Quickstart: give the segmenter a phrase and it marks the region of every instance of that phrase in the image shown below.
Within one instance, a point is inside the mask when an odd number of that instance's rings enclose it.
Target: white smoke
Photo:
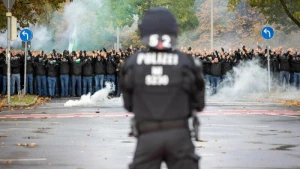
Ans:
[[[62,35],[67,37],[70,36],[75,28],[79,27],[80,31],[83,31],[80,29],[83,25],[84,17],[86,17],[89,12],[89,10],[84,2],[78,0],[71,3],[67,4],[64,8],[63,18],[65,22],[66,22],[68,27],[67,28],[62,34]],[[81,32],[80,32],[81,34],[83,33]],[[96,0],[95,2],[97,2]],[[88,1],[87,3],[89,3]]]
[[[222,99],[235,99],[243,97],[251,93],[263,93],[267,91],[268,87],[268,77],[267,70],[260,67],[258,61],[256,60],[252,60],[254,61],[243,62],[238,65],[238,66],[233,68],[233,72],[232,74],[227,76],[228,78],[222,82],[218,89],[218,93],[215,98]]]
[[[119,99],[109,99],[106,97],[110,94],[109,93],[115,90],[115,85],[109,82],[106,82],[105,85],[106,87],[96,92],[92,95],[89,93],[85,95],[82,95],[80,99],[78,100],[71,100],[67,101],[64,105],[66,107],[74,107],[91,106],[97,106],[106,105],[112,102],[118,102],[121,100]],[[118,104],[121,105],[121,104],[122,103]]]
[[[66,3],[63,9],[63,12],[55,12],[50,16],[51,18],[45,26],[39,25],[30,25],[28,29],[31,29],[33,33],[33,38],[31,44],[31,48],[35,50],[43,50],[48,53],[54,49],[58,51],[62,51],[68,48],[69,39],[72,33],[75,28],[77,29],[77,37],[79,44],[79,50],[91,50],[100,49],[101,45],[96,44],[96,39],[103,39],[103,42],[107,41],[111,41],[113,35],[103,30],[108,28],[107,23],[111,10],[109,1],[107,1],[105,8],[101,0],[75,0],[70,3]],[[7,47],[7,37],[6,33],[0,33],[0,47]],[[11,42],[13,48],[21,49],[22,42],[18,37],[18,40]],[[114,31],[113,29],[109,31]]]
[[[68,44],[66,44],[73,33],[74,29],[76,29],[76,34],[73,38],[77,40],[78,50],[95,50],[95,45],[96,47],[95,40],[103,37],[99,36],[106,33],[99,27],[105,25],[104,20],[99,20],[99,15],[104,14],[103,18],[109,15],[109,11],[107,6],[104,10],[103,4],[101,0],[74,0],[73,2],[65,5],[63,14],[61,22],[65,24],[65,29],[57,32],[56,36],[61,37],[55,42],[58,44],[64,44],[62,45],[55,46],[56,48],[61,50],[63,49],[67,49]],[[101,11],[102,13],[98,12]]]
[[[52,41],[52,37],[48,29],[49,28],[47,28],[43,26],[36,26],[32,25],[28,28],[33,32],[33,37],[31,41],[31,49],[34,50],[46,50],[47,54],[52,48],[53,43]],[[16,40],[12,41],[11,42],[11,47],[14,49],[21,49],[22,47],[22,42],[20,38],[18,37]],[[7,46],[7,32],[0,34],[0,46],[6,48]]]
[[[6,49],[7,45],[7,33],[5,32],[6,33],[0,34],[0,47],[5,47]]]
[[[8,48],[7,47],[7,32],[0,34],[0,47]],[[11,44],[11,48],[20,48],[22,44],[21,45],[21,40],[18,38],[17,40],[11,41],[10,46]]]
[[[35,50],[45,50],[47,53],[51,51],[53,44],[52,37],[48,29],[49,28],[47,28],[43,26],[31,26],[30,28],[33,33],[33,39],[31,44],[31,48]]]
[[[258,60],[250,60],[252,61],[247,61],[239,64],[237,67],[233,68],[232,74],[225,79],[220,85],[217,90],[217,94],[211,96],[209,90],[207,94],[209,99],[216,100],[224,101],[242,99],[259,99],[263,98],[270,99],[277,99],[300,100],[300,93],[299,89],[295,89],[292,83],[286,90],[277,83],[271,78],[271,91],[269,94],[268,87],[268,74],[267,69],[261,67]]]

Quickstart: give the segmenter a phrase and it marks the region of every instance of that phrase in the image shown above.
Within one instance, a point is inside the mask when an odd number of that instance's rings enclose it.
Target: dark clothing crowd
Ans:
[[[28,51],[26,59],[24,51],[11,51],[10,57],[11,71],[11,94],[18,94],[24,87],[24,76],[25,58],[26,60],[26,94],[35,94],[44,97],[66,97],[70,96],[75,97],[79,97],[84,94],[92,94],[105,87],[105,82],[110,82],[113,84],[114,88],[108,97],[116,97],[120,96],[120,91],[117,84],[118,83],[120,70],[124,60],[135,51],[128,48],[129,49],[123,51],[121,50],[117,51],[113,50],[108,51],[104,48],[101,50],[87,52],[85,51],[74,51],[70,53],[66,50],[62,53],[58,53],[54,50],[49,54],[44,54],[44,51],[34,52]],[[0,48],[0,90],[2,95],[7,95],[7,63],[5,50]]]
[[[282,86],[286,89],[289,87],[294,86],[295,88],[299,88],[300,80],[300,53],[293,49],[288,49],[284,52],[282,48],[272,49],[264,49],[258,45],[256,49],[251,49],[244,46],[240,49],[237,48],[233,50],[226,51],[222,47],[220,51],[211,50],[209,51],[194,51],[191,47],[187,49],[185,48],[181,48],[181,51],[191,55],[203,62],[203,69],[207,86],[212,91],[212,95],[216,93],[220,84],[233,73],[233,68],[244,62],[257,59],[259,63],[262,68],[268,69],[268,53],[270,56],[270,67],[271,77],[275,84]]]
[[[126,59],[139,49],[128,48],[127,50],[123,50],[116,51],[112,49],[108,51],[104,48],[102,50],[92,51],[74,51],[70,53],[66,51],[58,53],[54,50],[49,54],[44,54],[43,51],[35,52],[28,51],[27,57],[26,86],[26,93],[31,94],[35,94],[44,97],[65,97],[70,96],[75,97],[79,97],[84,94],[90,93],[92,94],[106,86],[104,82],[111,82],[115,88],[109,97],[120,96],[120,91],[118,87],[119,77],[122,64]],[[300,81],[300,53],[291,49],[284,51],[280,48],[267,50],[259,46],[255,49],[248,48],[244,47],[226,51],[222,47],[220,51],[212,50],[194,50],[191,48],[186,49],[182,46],[181,51],[194,57],[202,62],[204,75],[207,86],[214,94],[217,92],[222,81],[231,76],[233,72],[233,68],[247,61],[257,59],[261,67],[267,69],[268,67],[268,52],[270,55],[270,69],[273,82],[286,88],[293,86],[299,89]],[[11,51],[11,94],[17,94],[24,86],[24,76],[25,56],[23,51]],[[7,94],[7,63],[5,50],[0,48],[0,93],[3,95]]]

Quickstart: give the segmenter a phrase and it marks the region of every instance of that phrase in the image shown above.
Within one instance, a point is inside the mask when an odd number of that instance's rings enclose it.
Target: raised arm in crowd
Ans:
[[[226,50],[223,47],[219,50],[193,50],[190,46],[188,49],[184,47],[180,49],[181,51],[191,55],[195,58],[202,61],[205,77],[207,88],[211,88],[212,94],[216,93],[221,83],[226,81],[228,83],[227,79],[232,76],[233,72],[233,68],[238,66],[243,63],[252,60],[257,60],[259,64],[262,68],[267,69],[268,67],[268,53],[270,56],[270,69],[273,81],[279,85],[284,87],[285,90],[292,86],[299,89],[300,77],[300,54],[296,49],[290,48],[284,51],[281,47],[270,49],[271,50],[264,49],[258,44],[257,48],[253,49],[246,47],[230,49]]]
[[[120,96],[120,91],[118,87],[119,75],[122,66],[125,60],[137,51],[142,49],[131,47],[125,50],[104,49],[93,51],[66,51],[58,52],[54,50],[50,53],[46,53],[42,51],[28,51],[26,59],[26,93],[38,95],[42,97],[79,97],[84,94],[92,94],[104,88],[107,81],[113,84],[113,89],[109,97]],[[203,65],[203,69],[207,88],[211,89],[213,94],[217,93],[221,83],[231,83],[225,80],[232,77],[233,68],[251,60],[257,60],[261,67],[267,69],[268,65],[268,52],[270,55],[270,67],[272,79],[280,85],[286,87],[292,86],[299,87],[300,77],[300,53],[295,49],[291,49],[283,50],[282,47],[267,50],[258,45],[256,48],[252,49],[248,47],[244,46],[240,48],[212,50],[201,50],[183,47],[178,50],[188,54],[201,61]],[[24,77],[25,55],[24,51],[18,50],[11,50],[11,93],[16,95],[24,86]],[[7,94],[7,69],[6,50],[0,47],[0,93],[3,95]]]

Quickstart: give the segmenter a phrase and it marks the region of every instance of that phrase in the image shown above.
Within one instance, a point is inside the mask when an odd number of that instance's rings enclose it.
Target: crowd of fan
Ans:
[[[133,54],[136,49],[129,48],[123,51],[121,50],[117,51],[113,50],[108,51],[104,48],[103,50],[91,51],[88,52],[84,51],[70,52],[66,51],[59,53],[54,50],[52,53],[46,54],[42,51],[28,51],[28,54],[26,58],[26,85],[26,92],[29,94],[35,94],[44,97],[67,97],[69,96],[78,97],[84,94],[90,93],[92,94],[104,87],[106,81],[116,84],[118,83],[120,70],[123,61],[129,56]],[[11,65],[11,94],[17,94],[24,87],[24,76],[25,56],[23,51],[12,50],[10,63]],[[0,48],[0,77],[1,83],[0,87],[2,96],[3,95],[7,94],[7,68],[6,53],[5,49]],[[120,92],[117,85],[115,85],[115,90],[110,93],[110,97],[116,96],[120,96]]]
[[[222,47],[219,51],[213,50],[192,50],[192,48],[186,48],[182,47],[180,50],[195,57],[197,59],[201,60],[203,64],[203,69],[206,83],[211,90],[213,95],[216,93],[218,88],[222,81],[231,76],[233,72],[233,68],[244,62],[257,59],[259,64],[263,68],[268,69],[268,52],[270,56],[270,67],[271,77],[275,84],[282,86],[285,90],[292,86],[299,89],[300,77],[300,53],[295,49],[291,48],[284,51],[282,47],[270,49],[263,49],[259,44],[256,49],[251,49],[244,46],[240,48],[234,48],[236,49],[225,51]]]
[[[54,50],[52,53],[46,54],[42,51],[28,51],[27,60],[26,83],[27,88],[26,90],[28,94],[35,94],[44,97],[70,97],[68,96],[78,97],[84,94],[90,93],[92,94],[104,87],[106,81],[115,84],[115,90],[111,92],[109,97],[120,96],[120,91],[117,86],[119,78],[120,71],[123,61],[139,49],[128,48],[127,50],[122,50],[116,51],[112,49],[108,51],[104,48],[102,50],[92,51],[74,51],[70,53],[66,51],[59,53]],[[183,47],[179,50],[192,56],[196,59],[199,59],[203,64],[203,69],[207,87],[211,89],[215,94],[220,84],[233,73],[233,68],[246,61],[257,59],[261,67],[267,69],[267,60],[268,52],[270,55],[270,67],[272,79],[280,85],[287,87],[292,85],[299,88],[300,78],[300,54],[294,49],[288,49],[284,52],[281,47],[268,50],[259,46],[255,49],[246,48],[244,45],[242,48],[236,48],[232,50],[224,50],[222,47],[219,51],[215,50],[195,50]],[[11,50],[11,94],[17,94],[23,87],[25,59],[24,51]],[[7,94],[7,68],[6,53],[5,49],[0,48],[0,90],[2,95]]]

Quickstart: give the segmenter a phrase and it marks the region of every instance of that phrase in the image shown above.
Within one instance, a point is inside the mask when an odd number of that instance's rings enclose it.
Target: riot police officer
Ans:
[[[188,118],[192,116],[193,110],[201,112],[204,107],[204,81],[201,68],[201,63],[190,56],[173,49],[178,33],[178,26],[173,14],[166,9],[162,8],[154,8],[147,11],[139,27],[141,35],[141,42],[150,48],[146,51],[139,51],[127,59],[121,71],[120,84],[120,88],[123,95],[124,107],[130,112],[134,113],[135,117],[132,120],[132,133],[138,140],[133,162],[129,165],[130,169],[158,169],[163,161],[166,163],[169,169],[198,169],[200,157],[195,154],[194,150],[194,146],[191,140],[191,133],[188,123]]]

